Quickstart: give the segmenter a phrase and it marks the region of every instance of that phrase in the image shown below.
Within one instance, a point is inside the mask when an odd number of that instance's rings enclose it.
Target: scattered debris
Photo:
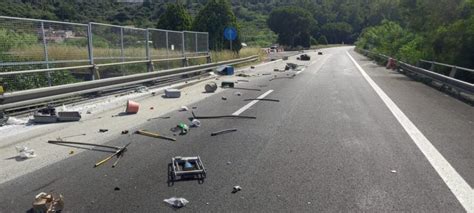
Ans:
[[[225,164],[230,165],[232,163],[229,161]]]
[[[58,121],[61,122],[75,121],[79,121],[81,118],[81,116],[79,112],[75,111],[67,111],[69,112],[63,111],[65,112],[58,112]]]
[[[159,133],[150,132],[145,130],[138,130],[134,133],[138,134],[151,137],[163,139],[167,140],[176,141],[176,139],[174,138],[169,137],[160,135]]]
[[[238,79],[237,82],[251,82],[249,80],[243,79]]]
[[[221,98],[222,100],[226,100],[228,99],[224,96],[222,96]]]
[[[294,63],[287,63],[285,67],[285,69],[287,68],[290,69],[294,69],[292,70],[297,69],[298,66],[300,66]]]
[[[192,109],[197,109],[197,107],[195,106],[193,106]]]
[[[152,92],[151,95],[154,96],[156,95],[156,92]]]
[[[256,119],[256,117],[254,116],[249,116],[233,115],[228,115],[212,116],[196,116],[193,111],[192,114],[193,114],[193,118],[198,119],[214,119],[229,118],[233,118],[250,119]]]
[[[178,111],[189,111],[189,108],[186,106],[181,106],[180,110]]]
[[[107,129],[99,129],[100,134],[101,133],[104,133],[110,131]]]
[[[181,95],[181,91],[178,89],[165,89],[165,96],[168,98],[179,98]]]
[[[249,99],[244,99],[244,101],[254,101],[252,100],[264,101],[279,102],[280,102],[279,100],[275,99],[261,98],[251,98]]]
[[[212,136],[214,136],[228,133],[237,131],[237,129],[233,128],[234,129],[229,129],[221,130],[216,132],[212,132],[211,135]]]
[[[261,89],[250,88],[236,87],[231,87],[233,88],[229,88],[232,89],[246,90],[253,91],[261,91]]]
[[[0,127],[6,124],[7,124],[7,122],[9,118],[8,114],[7,116],[3,111],[0,111]]]
[[[230,81],[222,81],[221,83],[221,87],[224,88],[233,88],[234,86],[234,82]]]
[[[91,114],[92,112],[91,111],[87,111],[86,114]]]
[[[318,52],[318,55],[323,55],[323,53],[322,52]]]
[[[250,66],[251,69],[255,69],[255,66]]]
[[[138,113],[139,107],[139,103],[129,100],[128,99],[126,108],[125,112],[128,114],[134,114]]]
[[[237,193],[237,192],[242,190],[242,188],[241,187],[237,185],[238,186],[234,186],[233,189],[232,193]]]
[[[157,119],[168,119],[172,117],[168,116],[158,116],[160,117],[156,117],[148,119],[147,121],[149,121]]]
[[[154,107],[150,107],[150,110],[154,110]]]
[[[296,75],[297,74],[292,74],[294,75],[289,76],[275,77],[271,79],[269,79],[269,81],[273,81],[274,80],[288,78],[289,79],[293,79]]]
[[[397,170],[391,170],[391,173],[397,173]]]
[[[241,96],[242,94],[243,93],[237,92],[235,92],[234,95]]]
[[[222,75],[233,75],[234,73],[234,67],[232,66],[226,65],[228,66],[224,66],[218,67],[216,70],[218,71],[216,72]]]
[[[203,180],[206,176],[206,170],[204,166],[200,157],[199,156],[187,157],[186,157],[177,156],[172,158],[171,163],[171,167],[169,173],[169,180],[172,181],[176,181],[178,177],[195,178],[193,179]]]
[[[201,122],[197,119],[193,119],[191,122],[193,127],[200,127],[201,126]]]
[[[95,164],[94,167],[97,167],[101,165],[116,156],[118,158],[117,159],[112,166],[113,169],[116,166],[120,159],[124,154],[127,150],[127,147],[132,143],[129,143],[122,147],[104,145],[88,143],[78,142],[65,141],[59,140],[54,141],[49,139],[48,143],[60,145],[66,144],[67,145],[83,145],[96,147],[100,147],[104,148],[113,149],[115,152],[111,155],[100,161]]]
[[[120,191],[120,188],[119,187],[115,187],[114,190],[115,191]]]
[[[135,91],[137,93],[141,93],[148,92],[149,91],[148,87],[144,86],[140,86],[136,88]]]
[[[260,74],[263,75],[271,75],[271,73],[262,73],[264,74]]]
[[[123,134],[128,134],[129,132],[129,130],[124,130],[120,133]]]
[[[74,154],[74,151],[72,149],[69,153],[70,155]]]
[[[177,127],[181,132],[181,134],[187,134],[189,132],[189,128],[188,125],[187,125],[183,123],[179,123],[177,126]]]
[[[83,134],[71,135],[63,137],[61,137],[62,139],[74,137],[81,136],[85,136],[86,135],[84,132]]]
[[[164,199],[164,202],[169,204],[170,205],[175,208],[181,208],[183,207],[188,203],[190,202],[184,198],[180,198],[172,197],[168,199]]]
[[[286,60],[288,60],[289,57],[287,56],[285,56],[281,59]]]
[[[35,151],[34,150],[29,148],[25,146],[15,146],[16,150],[18,154],[18,157],[22,158],[20,159],[25,159],[32,158],[36,157]]]
[[[217,89],[217,84],[214,82],[210,82],[206,84],[205,87],[204,86],[206,92],[208,93],[212,93],[216,91]]]
[[[36,195],[32,205],[33,205],[33,209],[32,207],[33,212],[42,212],[49,213],[60,212],[63,210],[64,206],[64,199],[62,195],[61,194],[57,194],[41,192],[37,195]]]
[[[311,57],[307,54],[304,54],[300,55],[299,59],[300,57],[300,60],[305,61],[309,61]]]
[[[257,86],[262,88],[263,87],[267,87],[269,85],[259,85]]]
[[[45,108],[41,109],[34,113],[34,117],[33,122],[38,123],[50,123],[61,122],[74,121],[78,121],[82,118],[79,112],[74,111],[66,112],[68,111],[60,112],[56,113],[56,108],[51,105],[49,105]]]
[[[243,73],[240,73],[235,76],[244,77],[251,77],[251,75]]]

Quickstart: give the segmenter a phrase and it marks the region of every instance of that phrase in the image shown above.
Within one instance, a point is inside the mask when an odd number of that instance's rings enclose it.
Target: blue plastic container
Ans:
[[[226,67],[225,71],[224,71],[226,75],[234,75],[234,67],[232,66],[226,66]]]

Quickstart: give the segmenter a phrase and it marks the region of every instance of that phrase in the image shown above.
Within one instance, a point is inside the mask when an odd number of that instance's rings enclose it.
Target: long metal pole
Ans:
[[[43,44],[44,52],[44,56],[46,64],[46,68],[49,69],[49,60],[47,44],[46,38],[45,36],[44,23],[45,22],[41,21],[41,31]],[[47,72],[47,74],[48,86],[52,86],[51,73],[52,72]]]

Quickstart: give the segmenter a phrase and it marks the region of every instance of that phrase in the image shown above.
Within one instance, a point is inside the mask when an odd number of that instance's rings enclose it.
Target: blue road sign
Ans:
[[[235,28],[231,27],[226,27],[224,31],[224,36],[226,40],[228,40],[232,41],[236,39],[237,37],[237,32]]]

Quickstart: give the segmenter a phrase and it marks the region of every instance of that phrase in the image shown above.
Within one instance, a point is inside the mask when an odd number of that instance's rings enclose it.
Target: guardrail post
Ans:
[[[152,60],[151,59],[149,43],[150,43],[149,40],[150,40],[149,33],[150,33],[149,29],[146,29],[146,57],[148,61],[147,66],[147,72],[153,72],[154,69]]]
[[[450,72],[449,76],[453,78],[455,78],[456,73],[457,71],[457,67],[455,66],[453,66]]]
[[[91,80],[95,80],[95,76],[97,71],[96,67],[94,64],[93,49],[92,27],[92,23],[89,23],[88,26],[87,30],[88,30],[87,36],[88,38],[88,46],[89,64],[92,65],[93,65],[93,66],[90,70]]]
[[[435,63],[433,62],[431,62],[431,65],[429,70],[432,71],[434,71],[435,67]]]
[[[45,35],[44,27],[44,23],[45,22],[41,21],[41,32],[43,45],[44,51],[44,59],[46,63],[46,68],[49,69],[49,59],[48,52],[47,43]],[[47,74],[48,86],[52,86],[51,74],[52,73],[48,71]]]

